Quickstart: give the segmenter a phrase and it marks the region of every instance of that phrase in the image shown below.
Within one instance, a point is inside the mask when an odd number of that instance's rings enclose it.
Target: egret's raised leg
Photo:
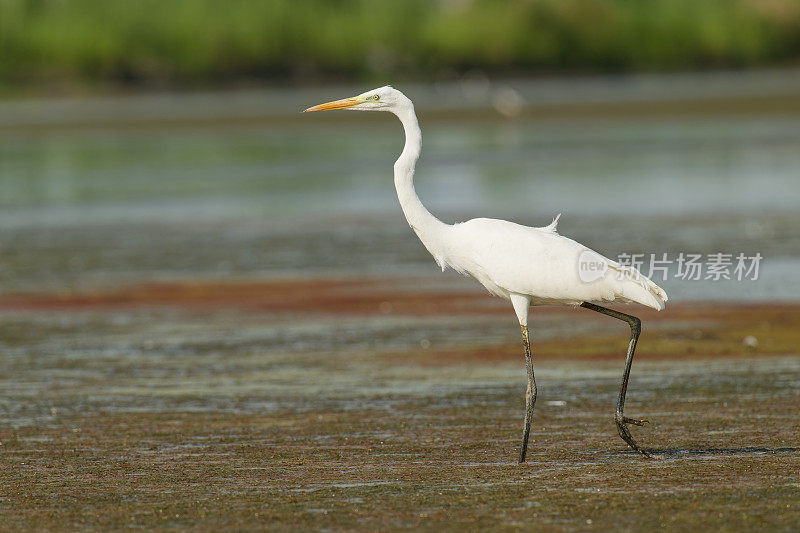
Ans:
[[[615,414],[615,422],[619,433],[622,439],[633,449],[646,458],[650,457],[648,453],[637,444],[627,427],[627,424],[633,424],[639,426],[646,424],[648,420],[626,418],[623,413],[626,394],[631,367],[636,346],[641,330],[641,321],[637,317],[623,313],[587,302],[583,302],[580,306],[624,321],[628,323],[631,329],[631,334],[626,359],[625,367],[621,383],[617,406]]]
[[[522,325],[521,328],[524,347],[527,375],[528,381],[526,395],[526,411],[522,443],[520,452],[519,463],[523,463],[525,460],[533,411],[537,394],[528,331],[527,325]]]

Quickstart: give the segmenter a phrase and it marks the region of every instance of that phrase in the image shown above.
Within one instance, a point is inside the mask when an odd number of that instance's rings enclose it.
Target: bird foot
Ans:
[[[644,419],[636,419],[625,417],[619,411],[615,415],[615,421],[620,437],[634,450],[646,458],[652,457],[642,448],[638,444],[632,436],[626,425],[631,424],[638,426],[643,426],[649,423],[649,421]]]

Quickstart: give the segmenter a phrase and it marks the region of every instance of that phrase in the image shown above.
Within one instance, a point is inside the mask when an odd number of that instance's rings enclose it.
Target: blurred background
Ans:
[[[652,0],[633,2],[606,0],[451,0],[390,2],[303,0],[231,0],[223,6],[211,0],[142,1],[133,3],[122,0],[7,0],[2,3],[2,62],[0,77],[7,91],[23,88],[43,92],[59,91],[67,87],[221,87],[251,82],[286,85],[336,80],[365,82],[388,79],[399,81],[448,79],[473,69],[491,76],[529,76],[549,73],[658,71],[758,67],[794,64],[800,44],[800,6],[795,0]]]
[[[393,192],[390,167],[402,144],[402,131],[389,117],[344,114],[302,116],[297,112],[311,105],[391,83],[416,101],[426,139],[417,184],[422,198],[439,217],[452,221],[479,216],[509,217],[527,224],[544,225],[562,211],[561,231],[615,258],[619,253],[740,252],[765,254],[761,280],[736,284],[665,281],[673,296],[691,298],[796,299],[800,291],[794,272],[800,252],[797,206],[800,196],[800,1],[793,0],[643,1],[562,0],[369,2],[365,1],[212,1],[8,0],[0,3],[0,210],[0,290],[11,292],[193,276],[348,275],[381,271],[430,272],[431,261],[405,225]]]
[[[800,386],[800,339],[800,0],[0,0],[0,464],[8,477],[2,522],[20,530],[141,526],[192,527],[220,517],[220,528],[254,529],[270,517],[294,530],[343,525],[349,529],[424,528],[458,514],[468,528],[538,520],[535,527],[584,530],[590,525],[647,529],[688,515],[726,529],[790,529],[797,524],[797,409]],[[610,421],[628,333],[615,321],[577,310],[536,309],[532,315],[539,394],[528,470],[513,466],[521,418],[524,372],[517,325],[509,303],[489,297],[475,281],[440,271],[406,223],[395,196],[391,168],[404,143],[398,120],[384,113],[300,113],[306,107],[391,84],[414,100],[425,139],[416,177],[418,195],[433,213],[449,223],[486,215],[541,227],[562,213],[558,231],[614,259],[621,254],[668,254],[668,276],[654,278],[671,296],[665,313],[636,308],[646,324],[634,369],[626,414],[653,416],[657,423],[634,433],[669,456],[636,476]],[[756,279],[732,280],[682,279],[675,262],[681,253],[762,256]]]

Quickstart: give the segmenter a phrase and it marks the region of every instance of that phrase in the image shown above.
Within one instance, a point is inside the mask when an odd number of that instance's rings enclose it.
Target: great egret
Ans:
[[[525,461],[532,414],[537,394],[527,324],[530,305],[556,305],[579,306],[625,321],[630,325],[631,333],[614,419],[621,438],[633,449],[645,457],[650,456],[634,441],[627,424],[644,425],[648,421],[629,418],[623,414],[627,386],[636,344],[641,330],[641,321],[636,317],[597,305],[593,302],[634,302],[659,310],[664,308],[667,296],[663,290],[636,270],[603,257],[575,241],[556,233],[558,216],[548,226],[535,228],[497,219],[480,218],[450,225],[439,220],[425,208],[416,194],[413,182],[415,166],[421,152],[421,132],[412,101],[401,92],[388,85],[355,96],[310,107],[305,112],[341,109],[391,112],[399,118],[405,130],[405,147],[394,165],[394,180],[400,204],[408,223],[443,270],[449,267],[464,275],[470,274],[491,293],[511,301],[521,328],[528,380],[524,426],[519,462]],[[580,270],[583,264],[603,268],[588,269],[589,275]]]

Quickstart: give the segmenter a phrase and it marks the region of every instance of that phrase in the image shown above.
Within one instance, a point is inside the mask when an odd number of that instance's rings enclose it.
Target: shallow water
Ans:
[[[402,143],[400,128],[387,115],[298,115],[275,112],[276,102],[305,99],[284,92],[235,97],[227,94],[0,105],[0,461],[9,478],[2,521],[22,529],[54,529],[67,522],[85,527],[192,527],[219,516],[221,527],[262,528],[264,523],[320,528],[379,529],[453,523],[454,512],[470,527],[503,524],[575,530],[590,524],[650,530],[682,515],[695,530],[713,520],[719,528],[790,529],[797,523],[798,306],[680,305],[681,300],[799,300],[800,123],[798,116],[771,112],[687,113],[658,117],[634,112],[541,118],[531,111],[509,120],[473,102],[464,117],[435,112],[440,103],[428,94],[419,107],[426,139],[417,188],[429,207],[447,221],[491,215],[540,226],[562,211],[561,232],[605,253],[760,252],[764,258],[759,282],[661,281],[675,303],[665,314],[642,310],[645,327],[634,366],[626,414],[652,417],[654,424],[634,434],[662,460],[642,462],[617,438],[612,418],[628,332],[622,324],[579,310],[538,310],[532,315],[539,396],[527,466],[515,465],[525,383],[518,327],[506,302],[487,297],[471,280],[440,272],[402,219],[389,172]],[[549,101],[569,110],[590,95],[626,102],[624,86],[605,81],[588,92]],[[243,101],[256,105],[259,95],[270,102],[250,121]],[[528,102],[558,88],[526,85]],[[348,93],[332,92],[309,95],[307,105]]]
[[[627,415],[649,417],[651,425],[634,428],[634,437],[656,457],[641,459],[617,437],[613,416],[626,341],[621,325],[588,315],[589,334],[571,345],[566,335],[549,343],[539,335],[554,323],[568,323],[565,314],[536,314],[536,359],[538,395],[526,465],[516,465],[525,382],[520,346],[505,344],[518,333],[513,322],[489,313],[461,324],[455,357],[446,353],[453,317],[394,318],[318,317],[306,322],[251,312],[208,312],[144,309],[122,312],[11,313],[2,315],[3,370],[0,381],[0,462],[8,479],[0,519],[16,529],[57,529],[66,522],[84,529],[112,523],[121,527],[196,527],[214,520],[243,529],[260,529],[266,523],[283,527],[370,529],[449,527],[460,520],[466,527],[503,525],[570,530],[583,528],[591,520],[602,527],[619,527],[620,516],[636,531],[660,523],[668,516],[694,530],[711,521],[721,529],[793,529],[797,523],[800,451],[797,446],[800,357],[796,356],[799,306],[763,306],[760,310],[712,305],[715,327],[702,326],[698,306],[677,307],[649,318],[628,389]],[[743,327],[759,336],[764,351],[744,348],[738,338]],[[431,337],[429,349],[421,348],[411,329]],[[760,322],[765,312],[774,328]],[[475,338],[492,329],[495,337]]]
[[[29,291],[191,277],[361,275],[365,273],[411,274],[440,279],[433,263],[404,222],[393,189],[390,166],[402,146],[402,130],[392,117],[381,114],[288,114],[278,103],[300,98],[290,92],[263,92],[264,107],[254,121],[243,121],[244,103],[259,101],[252,95],[211,94],[184,99],[162,96],[50,102],[6,104],[0,111],[0,245],[0,292]],[[672,263],[666,280],[658,279],[676,300],[794,300],[799,299],[800,223],[800,116],[745,108],[726,112],[658,114],[658,102],[648,110],[576,116],[531,111],[510,119],[469,101],[462,117],[440,112],[439,100],[425,92],[419,107],[424,133],[423,157],[418,167],[417,189],[428,208],[445,220],[457,221],[479,216],[506,218],[532,225],[544,225],[561,212],[560,232],[616,259],[620,253],[667,254]],[[680,252],[707,254],[718,252],[764,256],[758,281],[684,281],[676,278],[675,260]],[[543,98],[559,89],[536,83],[520,86],[523,96]],[[611,95],[608,81],[595,81],[597,94]],[[573,105],[584,105],[589,90],[573,94]],[[570,110],[569,101],[555,99],[558,110]],[[144,123],[132,121],[138,111],[147,117]],[[626,97],[635,103],[642,98],[634,91]],[[671,80],[690,92],[691,83]],[[306,98],[325,98],[319,90]],[[764,93],[777,90],[765,83]]]

